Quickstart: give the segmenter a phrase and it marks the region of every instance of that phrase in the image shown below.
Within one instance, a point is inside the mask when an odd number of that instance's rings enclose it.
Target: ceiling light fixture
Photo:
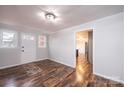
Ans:
[[[45,17],[48,21],[53,21],[57,18],[56,17],[53,13],[47,13],[46,12]]]

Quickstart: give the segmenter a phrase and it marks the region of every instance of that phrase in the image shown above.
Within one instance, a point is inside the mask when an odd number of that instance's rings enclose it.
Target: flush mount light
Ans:
[[[48,21],[53,21],[57,18],[56,17],[53,13],[47,13],[46,12],[45,17]]]

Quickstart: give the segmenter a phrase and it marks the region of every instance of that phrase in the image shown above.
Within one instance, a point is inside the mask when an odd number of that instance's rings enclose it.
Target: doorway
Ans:
[[[91,76],[93,69],[92,71],[93,67],[93,31],[91,28],[90,30],[82,31],[76,33],[76,66],[77,80],[80,81],[85,81]]]
[[[35,35],[34,35],[30,33],[21,33],[21,61],[22,63],[26,63],[30,62],[35,61],[36,57],[36,39]]]

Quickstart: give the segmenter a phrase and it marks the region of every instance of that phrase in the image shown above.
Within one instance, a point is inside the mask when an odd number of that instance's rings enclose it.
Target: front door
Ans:
[[[36,39],[35,35],[28,33],[22,33],[21,36],[21,61],[22,63],[26,63],[34,61],[36,58]]]

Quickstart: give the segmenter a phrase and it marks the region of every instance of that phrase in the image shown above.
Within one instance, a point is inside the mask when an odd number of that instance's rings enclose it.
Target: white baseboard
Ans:
[[[122,83],[124,84],[124,81],[122,80],[117,79],[107,76],[100,74],[96,73],[92,73],[94,74],[102,77],[107,79],[112,80],[117,82]]]
[[[50,58],[44,58],[42,59],[37,59],[33,62],[37,61],[40,61],[45,60]]]
[[[0,67],[0,69],[3,69],[12,67],[21,65],[29,63],[32,63],[30,62],[26,62],[28,63],[21,63],[12,65]],[[43,60],[50,59],[48,58],[45,58],[41,59],[37,59],[32,62],[34,62],[40,61]]]
[[[117,79],[104,75],[97,73],[92,73],[94,74],[102,77],[108,79],[118,82],[123,83],[124,85],[124,81],[122,80]],[[35,62],[48,59],[62,64],[69,66],[73,68],[76,68],[74,66],[67,64],[64,63],[55,59],[48,58],[44,58],[42,59],[37,59],[34,61],[33,62]],[[19,63],[21,64],[17,64],[6,66],[0,67],[0,69],[3,69],[12,67],[21,65],[26,64],[28,63]],[[31,62],[27,62],[30,63],[31,63]]]
[[[74,66],[67,64],[64,63],[60,61],[54,59],[48,58],[44,58],[42,59],[37,59],[33,61],[34,63],[35,62],[48,59],[56,62],[59,63],[69,66],[73,68],[76,68]],[[28,63],[21,63],[12,65],[0,67],[0,69],[3,69],[12,67],[21,65],[29,63],[32,63],[30,62],[26,62]]]
[[[55,61],[55,62],[63,64],[73,68],[76,68],[74,66],[67,64],[64,63],[58,60],[49,58],[49,60]]]

